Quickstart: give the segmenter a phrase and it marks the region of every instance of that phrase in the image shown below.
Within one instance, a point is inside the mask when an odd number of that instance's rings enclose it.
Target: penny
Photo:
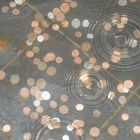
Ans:
[[[109,69],[110,65],[108,62],[103,62],[102,64],[102,68],[106,70]]]
[[[68,106],[64,105],[63,105],[59,107],[59,112],[62,114],[68,114],[69,110]]]
[[[118,135],[119,130],[118,129],[116,125],[112,125],[108,128],[108,132],[111,136],[115,136]]]
[[[51,121],[51,126],[55,129],[59,129],[61,127],[61,123],[59,118],[52,118]]]
[[[131,89],[133,86],[133,82],[130,80],[125,80],[124,82],[124,86],[129,89]]]
[[[27,51],[26,54],[26,55],[28,58],[32,58],[34,55],[35,54],[31,51]]]
[[[56,75],[57,70],[56,69],[55,67],[51,66],[49,67],[48,67],[47,71],[47,75],[51,77],[55,75]]]
[[[46,29],[50,26],[50,22],[46,20],[43,20],[41,23],[42,27],[46,28]]]
[[[46,80],[44,79],[39,79],[36,81],[36,85],[41,89],[44,89],[46,86]]]
[[[39,22],[35,20],[31,22],[31,27],[34,28],[35,28],[39,26]]]
[[[38,115],[40,115],[36,112],[32,112],[30,115],[31,119],[35,120],[38,119]]]
[[[41,34],[42,30],[40,27],[35,27],[34,29],[34,33],[39,34]]]
[[[34,96],[36,92],[38,93],[40,91],[39,87],[35,86],[34,86],[30,88],[30,93]]]
[[[140,37],[140,31],[136,29],[136,30],[133,31],[133,35],[134,33],[135,38],[139,39]]]
[[[54,24],[53,23],[52,28],[54,31],[58,31],[60,27],[59,26],[58,24]]]
[[[77,120],[77,119],[72,122],[72,127],[76,129],[78,129],[83,128],[85,124],[83,120]]]
[[[50,61],[54,61],[56,57],[54,53],[52,52],[50,52],[45,55],[45,60],[49,62]]]
[[[53,14],[56,15],[60,13],[61,12],[59,8],[54,8],[53,10]]]
[[[31,140],[32,136],[33,135],[29,132],[27,132],[23,135],[23,139],[26,140]]]
[[[94,127],[90,129],[90,136],[94,137],[98,137],[100,135],[100,131],[99,128],[95,127]]]
[[[65,15],[64,14],[60,12],[60,13],[56,15],[55,19],[57,20],[55,21],[61,22],[65,20]]]
[[[0,80],[4,80],[6,76],[6,73],[2,70],[0,70]]]
[[[40,48],[36,46],[32,48],[32,52],[36,54],[38,54],[40,52]]]
[[[121,119],[124,121],[128,121],[129,119],[129,115],[127,113],[123,113],[121,116]]]
[[[10,83],[14,85],[18,84],[20,82],[20,78],[19,75],[15,74],[14,74],[10,76]]]
[[[20,14],[20,10],[16,8],[12,10],[12,14],[15,16],[18,16]]]
[[[21,88],[20,90],[20,94],[22,98],[28,98],[30,94],[28,89],[26,88]]]
[[[76,8],[78,4],[77,3],[76,1],[71,1],[70,4],[71,9],[72,8]]]
[[[1,8],[1,12],[5,14],[9,11],[9,7],[8,6],[4,6]]]
[[[72,57],[76,58],[77,57],[78,57],[80,53],[79,52],[78,50],[74,49],[72,52]]]
[[[55,63],[61,64],[63,62],[63,58],[59,56],[57,57],[56,57],[55,61],[57,62]]]
[[[78,65],[80,65],[82,62],[82,58],[81,57],[77,57],[74,59],[74,63]]]
[[[32,32],[28,34],[27,37],[28,40],[33,42],[37,39],[37,35],[33,32]]]
[[[105,23],[103,28],[105,29],[103,30],[110,31],[112,27],[112,26],[109,22],[107,22]]]
[[[96,58],[94,57],[90,57],[89,59],[89,63],[94,64],[96,63]]]
[[[82,136],[84,132],[84,130],[82,129],[77,129],[76,132],[77,137],[78,136]]]
[[[31,108],[27,106],[26,105],[23,109],[23,113],[26,115],[29,115],[31,112]]]
[[[67,102],[69,98],[68,96],[64,94],[63,96],[62,94],[60,98],[62,102]]]
[[[47,66],[48,65],[44,62],[40,62],[37,66],[38,70],[42,71],[46,70]]]
[[[49,104],[51,109],[55,109],[59,106],[58,105],[56,101],[51,101],[50,104]]]
[[[70,11],[70,7],[68,3],[63,3],[62,5],[61,3],[60,9],[64,14],[68,13]]]
[[[45,33],[43,34],[44,40],[44,41],[48,41],[50,37],[49,38],[49,34]]]
[[[91,48],[91,44],[87,42],[83,43],[81,48],[83,52],[88,52]]]
[[[133,127],[133,130],[134,134],[139,135],[140,133],[140,126],[137,125]]]
[[[50,116],[46,115],[45,115],[41,117],[41,124],[45,126],[48,126],[50,124],[51,118]]]
[[[64,20],[61,22],[61,26],[64,28],[68,28],[69,24],[70,23],[66,20]]]
[[[123,93],[123,91],[124,85],[121,83],[117,85],[117,90],[119,93]]]
[[[45,112],[44,111],[44,108],[42,106],[38,106],[36,109],[36,112],[41,113]]]
[[[74,35],[76,36],[74,37],[81,38],[82,37],[82,33],[80,31],[76,31]]]
[[[41,62],[40,58],[34,58],[33,61],[34,66],[35,65],[39,65],[40,62],[41,64]]]
[[[118,98],[118,102],[122,105],[126,104],[126,97],[125,96],[121,96]]]
[[[15,8],[16,7],[16,3],[14,2],[10,2],[9,5],[11,8]]]

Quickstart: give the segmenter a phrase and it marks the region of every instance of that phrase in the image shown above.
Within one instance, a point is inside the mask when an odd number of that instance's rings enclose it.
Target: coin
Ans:
[[[68,106],[64,105],[63,105],[59,107],[59,112],[62,114],[68,114],[69,110]]]
[[[23,113],[26,115],[29,115],[31,112],[31,108],[27,106],[26,105],[23,109]]]
[[[14,74],[10,76],[10,83],[14,85],[18,84],[20,82],[20,78],[19,75],[15,74]]]
[[[96,63],[96,58],[94,57],[90,57],[89,59],[89,63],[94,64]]]
[[[2,70],[0,70],[0,80],[4,80],[6,76],[6,73]]]
[[[101,112],[99,110],[95,110],[94,112],[93,110],[93,116],[97,118],[101,116]]]
[[[121,116],[121,119],[124,121],[128,121],[129,119],[129,115],[127,113],[123,113]]]
[[[59,118],[52,118],[51,121],[51,126],[55,129],[59,129],[61,127],[61,123]]]
[[[8,6],[4,6],[1,8],[1,12],[5,14],[9,11],[9,7]]]
[[[12,11],[12,13],[14,16],[18,16],[20,14],[20,10],[16,8],[15,7]]]
[[[111,136],[115,136],[118,135],[119,130],[118,129],[116,125],[112,125],[108,128],[108,132]]]
[[[24,133],[23,138],[25,140],[31,140],[32,136],[33,135],[29,132],[25,132],[27,133]]]
[[[11,126],[9,124],[5,124],[2,129],[3,132],[6,133],[10,132],[11,130]]]
[[[124,86],[129,89],[131,89],[133,86],[133,82],[130,80],[125,80],[124,82]]]
[[[63,62],[63,58],[59,56],[57,57],[56,57],[55,61],[57,62],[55,63],[61,64]]]
[[[50,124],[51,118],[51,117],[47,115],[43,115],[41,118],[41,124],[45,126],[48,126],[49,122]]]
[[[44,89],[46,86],[46,80],[44,79],[40,79],[42,78],[38,79],[36,82],[36,84],[40,89]]]
[[[84,130],[80,128],[81,129],[77,129],[76,131],[76,135],[81,137],[83,135],[84,131]]]
[[[34,28],[38,27],[39,26],[39,22],[35,20],[34,19],[31,23],[31,27]]]
[[[95,127],[94,127],[90,129],[90,136],[94,137],[98,137],[100,135],[100,131],[99,128]]]
[[[77,49],[74,49],[72,52],[72,57],[76,58],[77,57],[78,57],[80,53],[79,52]]]
[[[26,54],[26,55],[28,58],[32,58],[34,55],[35,54],[31,51],[27,51]]]
[[[59,106],[58,105],[56,101],[51,101],[50,104],[49,104],[51,109],[55,109]]]
[[[20,90],[20,94],[22,98],[28,98],[30,94],[28,89],[26,88],[21,88]]]
[[[38,106],[36,109],[36,112],[41,113],[45,112],[44,111],[44,108],[42,106]]]
[[[62,94],[60,98],[62,102],[67,102],[69,98],[68,96],[64,94],[63,96]]]
[[[42,61],[43,62],[40,62],[37,66],[38,70],[42,71],[46,70],[47,66],[47,64],[46,63]]]
[[[124,85],[121,83],[117,85],[117,90],[119,93],[123,93],[123,91]]]
[[[121,96],[118,98],[118,102],[122,105],[126,104],[126,97],[125,96]]]
[[[74,37],[81,38],[82,37],[82,33],[80,31],[76,31],[74,35],[76,36]]]
[[[78,4],[77,3],[77,2],[72,0],[70,3],[70,7],[72,8],[76,8]]]
[[[32,48],[32,52],[36,54],[40,52],[40,48],[36,46]]]
[[[77,104],[76,107],[77,112],[78,111],[82,111],[84,109],[84,105],[82,104]]]
[[[83,62],[82,61],[81,57],[77,57],[74,59],[74,63],[78,65],[79,65]]]
[[[106,70],[109,69],[110,65],[108,62],[103,62],[102,64],[102,68]]]
[[[63,3],[62,5],[61,3],[60,9],[64,14],[68,13],[70,11],[70,7],[68,3]]]
[[[47,75],[51,77],[55,75],[57,71],[55,67],[51,66],[49,67],[48,67],[47,71]]]
[[[61,26],[64,28],[68,28],[69,24],[70,23],[66,20],[64,20],[61,22]]]
[[[81,48],[83,52],[88,52],[91,48],[91,44],[87,42],[85,42],[83,43]]]
[[[103,27],[105,31],[110,31],[112,27],[112,25],[108,22],[107,21],[104,25],[104,27]]]
[[[31,112],[30,117],[32,117],[30,118],[34,120],[38,119],[39,115],[37,112]]]
[[[133,127],[133,130],[134,134],[139,135],[140,133],[140,126],[137,125]]]

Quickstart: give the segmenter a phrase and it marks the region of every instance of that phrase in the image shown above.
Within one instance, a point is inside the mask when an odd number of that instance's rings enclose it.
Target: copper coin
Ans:
[[[104,30],[109,31],[111,30],[112,26],[109,22],[106,22],[104,25]]]
[[[103,62],[102,64],[102,68],[106,70],[109,69],[110,65],[108,62]]]
[[[19,75],[15,74],[14,74],[10,76],[10,83],[14,85],[18,84],[20,82],[20,78]]]
[[[131,80],[125,80],[124,82],[124,86],[129,89],[132,88],[134,84],[133,83]]]
[[[32,52],[36,54],[40,52],[40,48],[36,46],[32,48]]]
[[[45,33],[43,34],[44,40],[44,41],[48,41],[49,39],[49,34]]]
[[[56,57],[54,53],[52,52],[50,52],[45,55],[45,60],[49,62],[50,61],[54,61]]]
[[[115,136],[118,135],[119,130],[118,129],[116,125],[112,125],[108,128],[108,132],[111,136]]]
[[[79,65],[83,62],[82,61],[81,57],[76,57],[74,60],[75,64]]]
[[[96,62],[96,58],[94,57],[90,57],[89,60],[90,65],[91,64],[95,64]]]
[[[74,37],[81,38],[82,37],[82,33],[80,31],[76,31],[74,35],[76,36]]]
[[[122,105],[126,104],[126,97],[125,96],[121,96],[118,98],[118,102]]]
[[[26,105],[23,109],[23,113],[26,115],[29,115],[31,112],[31,108],[27,106]]]
[[[6,73],[2,70],[0,70],[0,80],[4,80],[6,76]]]
[[[77,3],[76,1],[71,1],[70,4],[71,9],[72,8],[76,8],[78,4]]]
[[[3,6],[1,9],[2,13],[4,13],[4,14],[8,12],[9,11],[9,7],[7,6]]]
[[[33,32],[32,32],[28,34],[27,37],[28,40],[33,42],[37,39],[37,35]]]
[[[68,13],[70,11],[70,7],[68,3],[63,3],[62,5],[61,3],[60,9],[64,14]]]
[[[134,30],[133,35],[134,33],[135,38],[139,39],[140,37],[140,31],[138,30]]]
[[[62,102],[67,102],[69,98],[68,96],[64,94],[63,96],[62,94],[60,98]]]
[[[77,57],[78,57],[80,53],[79,52],[79,51],[75,49],[75,50],[72,51],[72,57],[76,58]]]
[[[30,93],[33,95],[35,95],[36,91],[38,93],[39,91],[40,93],[40,91],[39,87],[35,86],[34,86],[30,88]]]
[[[62,114],[68,114],[69,110],[68,106],[64,105],[63,105],[59,107],[59,112]]]
[[[80,128],[81,129],[77,129],[76,131],[76,135],[81,137],[83,135],[84,131],[84,130]]]
[[[85,124],[83,120],[74,120],[72,123],[73,128],[78,129],[83,128]]]
[[[22,98],[28,98],[30,94],[28,89],[26,88],[21,88],[20,90],[20,94]]]
[[[46,80],[44,79],[39,79],[36,81],[36,85],[41,89],[44,89],[46,86]]]
[[[49,21],[45,20],[44,19],[41,23],[42,27],[47,28],[51,25],[50,24]]]
[[[51,126],[55,129],[59,129],[61,127],[61,123],[59,119],[57,118],[52,118],[51,121]]]
[[[82,44],[82,51],[84,52],[88,52],[91,48],[91,44],[87,42],[86,42]]]
[[[28,58],[32,58],[34,55],[35,54],[31,51],[27,51],[26,54],[26,55]]]
[[[39,115],[37,112],[32,112],[30,115],[31,119],[35,120],[38,119]]]
[[[123,93],[123,90],[124,86],[121,82],[119,85],[118,83],[117,90],[119,93]]]
[[[51,66],[49,67],[48,67],[47,71],[47,75],[52,77],[52,76],[56,75],[57,70],[56,69],[55,67]]]
[[[57,20],[55,21],[61,22],[65,20],[65,15],[64,14],[60,12],[60,13],[56,15],[55,19]]]
[[[12,14],[15,16],[18,16],[20,14],[20,10],[16,8],[12,10]]]
[[[58,105],[56,101],[51,101],[50,104],[49,104],[51,109],[55,109],[59,106]]]
[[[100,131],[99,128],[95,127],[94,127],[90,129],[90,136],[94,137],[98,137],[100,135]]]
[[[41,120],[41,124],[45,126],[48,126],[50,124],[51,118],[51,117],[47,115],[43,115],[45,116],[42,116]]]
[[[140,133],[140,126],[137,125],[133,127],[133,130],[134,134],[139,135]]]
[[[39,34],[41,34],[42,30],[40,27],[35,27],[34,29],[34,33]]]
[[[35,65],[39,65],[40,62],[41,64],[41,62],[40,58],[34,58],[33,61],[34,66]]]
[[[124,121],[128,121],[129,119],[129,115],[127,113],[123,113],[121,116],[121,119]]]
[[[44,111],[44,108],[42,106],[38,106],[36,109],[36,112],[41,113],[45,112]]]
[[[70,23],[66,20],[64,20],[61,22],[61,26],[64,28],[68,28],[69,24]]]
[[[55,61],[57,62],[55,63],[61,64],[63,62],[63,58],[59,56],[57,57],[56,57]]]
[[[35,20],[31,22],[32,29],[33,28],[35,28],[39,26],[39,22]]]
[[[9,5],[11,8],[15,8],[16,7],[16,3],[14,2],[10,2]]]
[[[53,10],[53,14],[56,15],[60,13],[61,12],[59,8],[54,8]]]
[[[46,70],[47,66],[48,65],[44,62],[40,62],[37,66],[38,70],[42,71]]]
[[[29,132],[27,132],[23,135],[23,139],[26,140],[31,140],[32,136],[33,135]]]

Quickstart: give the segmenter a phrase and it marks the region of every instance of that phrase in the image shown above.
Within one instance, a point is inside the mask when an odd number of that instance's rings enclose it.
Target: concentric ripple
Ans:
[[[113,80],[110,79],[105,73],[100,71],[101,72],[94,72],[93,70],[89,70],[79,67],[81,68],[76,69],[69,73],[65,81],[65,87],[66,91],[68,94],[72,99],[75,103],[80,103],[84,104],[85,107],[90,109],[91,108],[95,108],[104,104],[107,100],[107,96],[109,92],[114,90],[114,87]]]
[[[106,61],[111,63],[111,69],[122,71],[129,71],[138,69],[140,66],[140,18],[140,14],[139,10],[130,9],[126,8],[116,8],[109,11],[107,11],[103,13],[104,14],[97,17],[93,20],[91,24],[88,32],[92,33],[94,34],[94,38],[92,41],[93,47],[92,45],[91,51],[90,53],[94,54],[97,58],[99,60],[102,62]]]

